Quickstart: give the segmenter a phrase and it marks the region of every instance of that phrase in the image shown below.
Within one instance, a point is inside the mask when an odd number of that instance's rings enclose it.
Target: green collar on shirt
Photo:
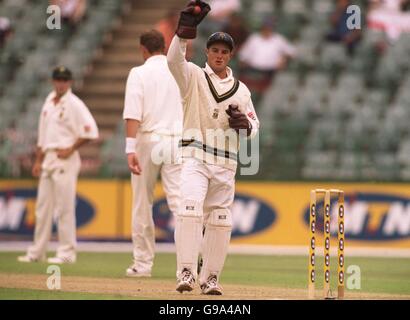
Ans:
[[[220,103],[228,99],[234,95],[237,91],[239,88],[239,81],[236,79],[234,79],[234,83],[231,89],[221,95],[219,95],[212,82],[208,74],[204,71],[205,76],[208,83],[209,88],[213,96],[217,103]]]

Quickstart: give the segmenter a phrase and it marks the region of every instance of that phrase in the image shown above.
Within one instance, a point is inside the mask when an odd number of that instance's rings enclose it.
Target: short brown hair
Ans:
[[[158,31],[153,29],[151,30],[143,33],[140,37],[140,44],[144,46],[151,54],[153,53],[160,52],[164,52],[165,48],[165,43],[163,35]]]

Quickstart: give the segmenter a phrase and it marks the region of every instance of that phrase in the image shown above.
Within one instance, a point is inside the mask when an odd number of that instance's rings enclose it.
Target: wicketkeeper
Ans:
[[[197,27],[211,9],[209,5],[202,1],[196,0],[189,3],[181,13],[178,26],[167,56],[169,68],[179,87],[183,103],[184,122],[183,137],[181,142],[183,162],[181,176],[181,205],[177,215],[175,241],[176,239],[178,276],[176,290],[180,292],[191,291],[198,280],[203,294],[222,295],[222,289],[218,283],[227,253],[232,227],[231,207],[234,197],[235,172],[237,167],[238,135],[253,137],[258,133],[259,125],[251,99],[251,93],[245,85],[233,77],[232,71],[227,65],[232,57],[234,48],[234,42],[231,36],[222,32],[213,33],[207,41],[206,50],[207,62],[204,69],[185,60],[187,40],[195,38]],[[199,276],[197,272],[197,264],[200,247],[203,255],[203,266]],[[206,231],[202,236],[203,223]]]

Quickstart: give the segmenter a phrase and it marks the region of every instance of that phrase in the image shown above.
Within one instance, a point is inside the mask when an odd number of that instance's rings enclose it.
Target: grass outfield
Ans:
[[[126,253],[79,253],[77,263],[73,265],[65,265],[61,266],[62,288],[59,292],[47,290],[46,281],[48,276],[46,263],[19,264],[16,259],[20,253],[0,252],[0,299],[177,299],[182,296],[175,292],[175,254],[157,254],[152,279],[129,279],[124,276],[125,269],[129,265],[131,255]],[[307,280],[307,256],[268,256],[228,255],[221,281],[225,289],[224,298],[264,299],[283,298],[305,299]],[[410,298],[410,258],[370,258],[352,257],[346,260],[346,266],[355,265],[360,266],[361,278],[361,290],[347,290],[345,296],[353,298]],[[323,283],[321,257],[317,261],[317,290],[319,295]],[[332,284],[335,289],[335,273],[336,261],[332,259]],[[201,296],[197,294],[188,295],[184,294],[183,298],[196,299]],[[249,293],[255,291],[255,296]]]

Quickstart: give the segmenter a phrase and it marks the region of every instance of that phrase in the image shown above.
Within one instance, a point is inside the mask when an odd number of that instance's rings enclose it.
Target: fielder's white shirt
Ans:
[[[155,133],[169,135],[182,135],[182,104],[179,89],[173,77],[168,68],[167,59],[165,55],[156,55],[151,57],[141,66],[135,67],[130,71],[126,85],[125,102],[123,114],[123,119],[132,119],[140,121],[140,132],[147,133]]]
[[[39,124],[38,141],[37,146],[44,151],[52,149],[62,149],[71,147],[79,138],[88,139],[97,139],[99,134],[97,126],[95,121],[86,105],[69,89],[65,95],[61,97],[56,105],[53,100],[56,95],[55,91],[51,92],[46,99],[41,112]]]
[[[258,33],[251,35],[244,44],[239,52],[239,59],[256,69],[265,70],[273,70],[277,69],[283,57],[288,56],[293,57],[296,53],[295,47],[289,43],[284,37],[278,34],[274,34],[268,38],[263,37]]]

